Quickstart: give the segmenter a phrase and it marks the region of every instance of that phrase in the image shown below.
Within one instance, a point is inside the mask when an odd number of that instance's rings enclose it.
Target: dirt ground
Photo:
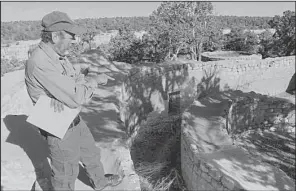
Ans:
[[[32,105],[31,101],[26,92],[24,81],[24,70],[20,70],[14,72],[8,73],[1,77],[1,173],[1,190],[47,190],[47,180],[50,175],[50,167],[48,161],[48,149],[45,140],[41,137],[36,128],[25,121]],[[92,102],[85,106],[81,113],[82,118],[86,123],[90,129],[94,137],[97,146],[101,151],[101,161],[104,165],[105,173],[112,172],[124,173],[125,177],[122,183],[116,187],[112,188],[108,187],[104,190],[140,190],[140,185],[138,176],[134,171],[128,148],[124,143],[125,138],[125,133],[117,122],[118,113],[116,100],[117,85],[112,83],[95,91],[100,93],[92,99]],[[75,185],[75,190],[92,190],[85,172],[80,164],[80,172]]]

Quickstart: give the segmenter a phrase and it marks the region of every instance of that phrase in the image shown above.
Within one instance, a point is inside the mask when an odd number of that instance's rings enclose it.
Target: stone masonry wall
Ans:
[[[234,57],[226,56],[221,56],[217,55],[217,52],[204,52],[202,55],[202,60],[205,61],[212,61],[229,60],[249,60],[258,59],[262,59],[262,56],[258,54],[246,55],[232,56]],[[223,51],[225,54],[233,52],[234,53],[240,53],[236,51]]]
[[[295,70],[295,56],[259,60],[237,61],[217,61],[202,63],[197,62],[193,64],[176,62],[172,64],[155,65],[143,67],[134,67],[129,73],[121,88],[120,119],[125,125],[125,127],[132,130],[142,122],[150,112],[154,111],[161,112],[167,110],[168,102],[168,94],[177,91],[181,91],[181,107],[185,108],[192,103],[195,97],[202,96],[217,91],[221,91],[229,89],[244,89],[246,84],[250,84],[259,81],[283,77],[287,78],[286,83],[288,83]],[[282,89],[276,90],[282,92],[288,86],[284,83]],[[197,91],[195,87],[199,87]]]
[[[259,128],[263,130],[263,129],[274,130],[292,130],[288,127],[295,127],[295,104],[288,100],[280,98],[264,96],[263,95],[259,96],[257,93],[257,97],[246,97],[236,101],[231,105],[228,117],[229,121],[229,126],[230,132],[235,133],[241,133],[247,130],[255,130]]]
[[[199,157],[200,153],[198,151],[195,144],[192,140],[190,135],[186,133],[182,128],[181,139],[181,166],[183,178],[185,182],[188,189],[193,191],[202,190],[219,190],[223,191],[232,190],[237,190],[241,189],[240,185],[236,183],[233,179],[224,174],[220,169],[212,165],[205,160],[204,160]]]
[[[29,50],[31,46],[36,46],[39,42],[39,40],[34,40],[30,41],[27,41],[27,43],[19,42],[19,45],[14,44],[8,47],[1,47],[1,58],[7,59],[11,59],[13,57],[17,59],[18,60],[27,60],[28,58],[28,50]]]
[[[179,90],[188,76],[187,71],[188,68],[186,64],[171,64],[173,65],[153,66],[149,67],[133,68],[129,73],[127,78],[124,82],[121,89],[120,118],[127,130],[130,136],[139,126],[142,123],[147,119],[149,113],[154,112],[167,112],[169,99],[168,98],[169,93]]]
[[[251,177],[252,172],[252,168],[246,166],[262,164],[257,158],[247,164],[240,161],[240,148],[231,145],[224,148],[222,147],[217,150],[211,151],[212,156],[207,158],[202,156],[210,154],[201,150],[198,142],[195,137],[200,137],[197,139],[204,139],[203,135],[197,133],[202,126],[187,127],[192,123],[190,119],[184,115],[182,120],[181,129],[181,164],[182,174],[188,190],[260,190],[260,187],[270,190],[267,186],[275,186],[273,184],[283,180],[266,181],[263,186],[260,185],[260,181],[264,180],[264,172],[260,173],[262,177]],[[295,104],[290,102],[289,100],[264,96],[259,96],[259,98],[247,97],[237,100],[231,105],[229,114],[230,124],[230,132],[239,134],[246,130],[260,128],[284,128],[288,126],[293,126],[295,132]],[[237,178],[233,178],[236,176],[234,172],[225,172],[225,168],[229,170],[229,167],[224,167],[220,165],[213,165],[213,161],[229,161],[229,163],[236,165],[237,171],[242,171],[237,173],[250,174],[243,179]],[[233,155],[227,158],[227,154],[222,155],[222,157],[215,157],[216,153],[225,150],[232,150]],[[250,156],[249,154],[245,154],[242,158],[248,161]],[[243,172],[241,167],[238,164],[245,166],[247,170]],[[272,168],[268,163],[265,167],[260,170]],[[289,186],[295,184],[288,177]],[[272,176],[275,171],[271,171],[268,176]],[[254,186],[253,188],[249,188],[248,184]],[[253,179],[258,181],[258,183],[254,183]],[[283,174],[277,177],[287,176]],[[243,182],[246,180],[250,181],[247,183]],[[257,173],[259,174],[259,169],[257,169]],[[238,179],[242,180],[242,182],[238,181]],[[193,132],[191,128],[195,129]],[[209,144],[215,144],[210,142]]]
[[[292,56],[288,57],[276,58],[260,60],[238,61],[215,61],[199,63],[191,63],[189,69],[188,73],[189,73],[188,79],[195,78],[196,83],[207,82],[200,85],[205,86],[209,86],[209,79],[213,85],[215,84],[214,80],[217,80],[216,84],[221,91],[229,89],[242,90],[251,89],[248,91],[255,91],[261,93],[275,95],[284,91],[287,87],[290,80],[295,71],[295,57]],[[269,86],[267,87],[266,85],[270,79],[277,83],[275,87]]]
[[[222,60],[218,61],[202,62],[196,62],[196,64],[193,64],[193,69],[202,69],[211,68],[222,69],[225,71],[238,72],[238,73],[250,71],[258,69],[271,68],[294,67],[293,66],[295,63],[295,57],[293,56],[289,56],[285,57],[269,58],[263,60],[259,59],[241,60]]]
[[[288,83],[295,70],[295,57],[284,57],[282,58],[277,58],[261,60],[235,61],[216,61],[204,63],[177,63],[169,65],[156,66],[137,68],[132,69],[123,84],[121,91],[120,118],[131,133],[146,120],[148,115],[153,112],[159,113],[168,111],[168,94],[177,91],[181,91],[181,109],[190,105],[196,97],[213,93],[229,89],[236,89],[238,83],[251,83],[255,81],[265,80],[286,76]],[[205,158],[198,157],[200,154],[194,142],[184,130],[182,124],[181,147],[181,163],[182,173],[189,190],[237,190],[241,187],[235,180],[224,173],[216,166],[211,165]],[[273,113],[283,121],[291,123],[293,115],[291,108],[296,106],[282,100],[278,101],[270,99],[264,100],[264,95],[262,99],[251,101],[248,97],[241,100],[236,100],[232,106],[233,110],[229,114],[232,120],[229,124],[242,123],[238,120],[233,120],[238,111],[243,112],[240,106],[247,104],[244,108],[250,107],[253,112]],[[262,114],[256,118],[258,124],[266,123],[264,120],[266,115]],[[269,125],[276,122],[268,117],[267,121]],[[288,114],[281,116],[278,114],[283,111]],[[280,91],[285,90],[285,83]],[[256,110],[254,105],[257,105]],[[243,80],[239,80],[243,77]]]

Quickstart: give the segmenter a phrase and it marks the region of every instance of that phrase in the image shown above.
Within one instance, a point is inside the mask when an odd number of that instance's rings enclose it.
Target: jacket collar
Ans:
[[[60,58],[63,58],[57,54],[52,48],[53,47],[51,47],[45,43],[41,41],[39,45],[39,46],[47,55],[49,57],[56,62],[59,63]]]

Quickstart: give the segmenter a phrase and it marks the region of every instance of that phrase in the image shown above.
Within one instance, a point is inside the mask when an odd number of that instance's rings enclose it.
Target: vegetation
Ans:
[[[274,44],[273,48],[275,48],[278,53],[279,56],[286,56],[295,55],[295,12],[289,11],[285,11],[282,16],[275,16],[269,23],[270,26],[276,30],[276,31],[273,37],[274,37]]]
[[[78,24],[90,26],[95,28],[96,32],[107,32],[111,30],[118,30],[124,26],[129,28],[134,31],[140,31],[142,30],[147,31],[149,28],[149,24],[150,22],[149,17],[115,17],[113,18],[94,18],[78,19],[74,21]],[[4,42],[26,40],[35,40],[40,38],[40,30],[42,29],[40,20],[36,21],[21,21],[5,22],[1,22],[1,39],[2,43]],[[227,16],[214,16],[214,17],[220,28],[231,28],[238,26],[242,28],[251,29],[260,29],[269,28],[268,21],[272,18],[268,17],[249,17]]]
[[[78,24],[85,27],[87,31],[81,38],[81,44],[72,48],[71,55],[74,56],[85,50],[85,43],[90,48],[95,48],[94,41],[95,36],[102,33],[111,32],[115,30],[119,31],[117,36],[111,38],[109,44],[98,47],[110,60],[141,64],[143,62],[162,62],[166,60],[175,60],[178,56],[183,55],[192,60],[201,60],[201,54],[205,51],[227,50],[236,51],[242,51],[250,54],[254,54],[258,53],[262,54],[263,58],[270,57],[295,55],[295,12],[289,11],[285,11],[283,16],[267,17],[248,17],[226,16],[213,16],[213,7],[211,2],[162,2],[158,8],[148,17],[122,17],[90,19],[78,19],[74,21]],[[38,39],[40,35],[41,28],[40,21],[17,21],[15,22],[1,22],[1,38],[2,42],[23,40]],[[276,29],[274,34],[267,30],[261,34],[256,34],[250,29],[269,29],[271,28]],[[144,31],[147,33],[141,38],[137,38],[134,33],[136,31]],[[228,28],[232,31],[228,34],[223,34],[223,30]]]
[[[225,46],[225,50],[238,51],[243,51],[250,54],[254,54],[258,53],[259,45],[259,38],[255,33],[247,31],[248,32],[245,32],[241,29],[235,29],[225,36],[226,38]]]
[[[22,69],[24,69],[25,63],[27,61],[19,61],[15,58],[14,57],[10,60],[6,59],[2,59],[1,57],[1,77],[6,73],[17,70]]]
[[[140,63],[146,60],[154,62],[161,62],[165,60],[173,60],[178,56],[184,54],[188,57],[194,60],[200,60],[202,51],[228,50],[233,51],[241,51],[247,54],[262,54],[263,58],[282,56],[295,55],[295,19],[294,12],[288,11],[284,12],[284,16],[276,16],[269,21],[269,28],[275,28],[275,35],[268,30],[261,34],[257,34],[251,30],[247,30],[239,25],[233,28],[229,34],[223,35],[221,26],[216,17],[212,16],[212,6],[210,2],[163,2],[150,16],[150,26],[146,33],[141,40],[135,38],[131,31],[122,32],[116,37],[112,39],[108,47],[104,47],[106,52],[110,52],[110,59],[113,60],[134,63]]]

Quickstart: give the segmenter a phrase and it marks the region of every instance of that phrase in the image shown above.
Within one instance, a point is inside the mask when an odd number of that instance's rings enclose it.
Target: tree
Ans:
[[[222,31],[222,29],[218,29],[214,31],[212,31],[210,32],[208,38],[204,40],[203,47],[204,47],[203,50],[206,51],[212,51],[221,50],[223,49],[224,41],[225,41],[224,38]]]
[[[114,37],[112,37],[109,43],[109,45],[110,59],[113,60],[131,63],[133,60],[133,53],[131,52],[131,48],[134,42],[137,40],[135,36],[132,32],[122,30],[121,33],[120,33]]]
[[[275,45],[278,49],[278,55],[281,56],[286,56],[295,55],[295,12],[293,11],[288,11],[290,10],[283,12],[283,16],[276,15],[271,21],[270,19],[269,25],[276,30],[274,35],[275,41]]]
[[[196,59],[198,54],[200,58],[201,56],[203,41],[209,36],[212,25],[211,15],[213,8],[212,4],[209,2],[163,2],[152,14],[150,17],[151,23],[151,28],[150,33],[156,36],[156,39],[161,38],[160,42],[163,44],[167,44],[167,52],[168,58],[175,58],[178,54],[180,50],[185,48],[189,48],[193,54],[192,58]]]
[[[241,28],[235,28],[235,29],[230,32],[230,33],[226,35],[227,40],[225,45],[225,49],[227,50],[238,51],[242,51],[250,54],[254,54],[258,53],[259,43],[259,37],[254,33],[250,31],[246,31],[246,32]]]
[[[85,25],[86,31],[87,32],[83,34],[81,38],[82,44],[83,47],[85,42],[86,43],[89,45],[89,49],[91,49],[92,43],[93,42],[95,37],[99,32],[96,28],[96,26],[91,24],[91,21],[89,20],[88,19]]]
[[[244,41],[243,33],[244,33],[242,28],[236,28],[232,30],[231,31],[228,35],[227,33],[226,37],[225,50],[238,51],[242,51],[242,49]]]
[[[276,49],[278,48],[275,45],[275,40],[272,33],[268,30],[267,30],[260,34],[259,35],[260,43],[258,52],[262,55],[262,58],[272,57],[276,57],[278,51]]]
[[[181,7],[183,3],[177,2],[164,2],[158,7],[156,11],[154,11],[150,17],[150,28],[149,33],[154,36],[155,40],[159,42],[158,47],[164,47],[166,54],[166,58],[174,59],[180,50],[186,43],[186,36],[184,33],[186,30],[186,22],[182,21],[180,16],[183,11]]]
[[[211,34],[214,34],[211,32],[216,30],[215,26],[215,21],[211,15],[213,10],[213,7],[211,2],[193,2],[189,4],[188,14],[187,17],[190,24],[190,26],[192,33],[192,44],[191,49],[195,59],[197,54],[198,56],[198,60],[201,61],[201,54],[203,50],[203,45],[206,40],[210,38]]]

